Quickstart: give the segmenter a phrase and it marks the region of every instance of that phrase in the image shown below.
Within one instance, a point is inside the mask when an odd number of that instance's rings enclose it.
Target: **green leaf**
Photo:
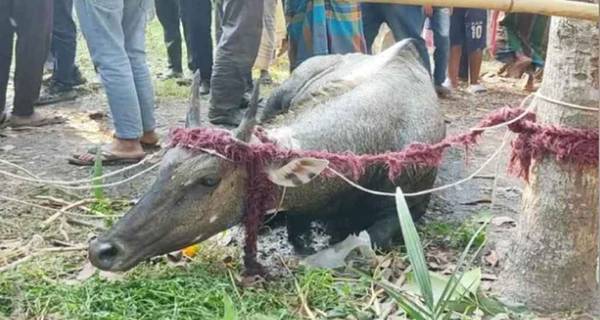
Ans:
[[[475,295],[480,284],[481,274],[481,268],[477,268],[465,273],[460,282],[460,285],[456,286],[454,290],[448,295],[450,300],[457,301],[464,293],[469,293]],[[438,304],[446,287],[450,282],[450,277],[429,271],[429,276],[431,281],[434,300],[434,305]],[[406,283],[403,287],[404,290],[417,294],[421,293],[413,271],[406,274],[407,279]]]
[[[432,318],[432,313],[426,310],[421,306],[419,301],[415,301],[411,298],[404,294],[399,290],[391,285],[384,282],[377,282],[398,304],[410,317],[411,319],[420,320],[428,320]]]
[[[96,152],[93,170],[93,179],[92,181],[94,197],[96,200],[100,200],[104,199],[104,195],[103,188],[99,186],[102,185],[102,179],[95,179],[103,175],[102,156],[102,148],[98,147]]]
[[[475,233],[471,238],[469,242],[460,257],[457,266],[455,270],[450,277],[449,285],[445,288],[441,298],[440,303],[436,305],[434,312],[436,314],[441,314],[446,310],[446,305],[450,299],[447,299],[450,295],[456,288],[462,280],[465,274],[465,273],[461,271],[464,265],[464,269],[468,269],[473,264],[474,260],[485,244],[485,241],[479,244],[479,246],[476,251],[466,263],[465,262],[473,244],[478,237],[484,230],[487,226],[489,222],[488,219],[488,223],[484,223]]]
[[[269,316],[261,314],[257,314],[250,316],[249,320],[277,320],[280,318],[273,316]]]
[[[396,201],[397,211],[405,244],[410,262],[415,275],[416,282],[418,285],[420,294],[424,299],[426,305],[432,313],[434,310],[434,300],[428,268],[425,261],[422,245],[407,204],[401,189],[397,187],[396,196]]]
[[[225,294],[224,294],[223,298],[224,308],[224,315],[222,319],[223,320],[236,320],[238,319],[237,312],[234,305],[232,300],[229,295]]]

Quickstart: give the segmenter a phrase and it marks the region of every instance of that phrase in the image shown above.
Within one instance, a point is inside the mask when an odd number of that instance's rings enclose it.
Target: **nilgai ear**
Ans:
[[[260,91],[260,81],[255,80],[253,85],[253,89],[251,98],[249,104],[243,119],[239,126],[235,131],[235,137],[240,140],[245,142],[249,142],[251,136],[254,128],[257,122],[257,113],[259,101]]]
[[[191,88],[191,95],[189,109],[186,116],[186,120],[185,127],[188,128],[195,128],[200,127],[200,104],[201,104],[199,91],[200,87],[201,78],[199,69],[194,74],[192,83]]]
[[[310,182],[329,166],[329,161],[327,160],[311,158],[299,158],[291,161],[287,164],[279,168],[275,168],[267,171],[268,176],[270,181],[277,185],[285,187],[297,187]]]

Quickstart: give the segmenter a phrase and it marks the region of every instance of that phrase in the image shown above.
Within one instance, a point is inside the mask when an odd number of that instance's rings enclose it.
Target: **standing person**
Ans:
[[[167,50],[167,60],[168,62],[167,71],[162,79],[174,79],[183,77],[182,60],[182,39],[180,29],[181,15],[179,2],[181,0],[155,0],[156,15],[163,29],[164,42]],[[188,43],[188,57],[190,54],[190,49]],[[185,33],[185,25],[183,25],[184,31]]]
[[[49,86],[41,95],[36,104],[41,105],[53,104],[59,102],[73,100],[77,98],[77,92],[74,87],[84,84],[86,81],[82,76],[75,62],[77,41],[77,29],[73,17],[73,0],[54,0],[52,40],[51,45],[51,51],[53,58],[53,74]]]
[[[244,106],[245,102],[244,96],[249,87],[251,80],[251,70],[256,59],[261,38],[263,10],[263,0],[221,0],[220,7],[216,9],[220,14],[220,36],[216,52],[211,81],[211,92],[209,114],[209,120],[212,124],[237,126],[241,122],[242,114],[240,108]]]
[[[12,127],[25,126],[40,126],[64,122],[63,118],[46,118],[34,111],[34,104],[39,96],[42,80],[44,64],[49,52],[52,24],[53,4],[52,0],[0,0],[0,124],[7,124]],[[12,114],[9,120],[5,112],[7,88],[12,61],[14,38],[15,33],[17,37],[16,46],[16,65],[14,77],[14,85],[15,91]]]
[[[426,49],[426,45],[425,41],[422,37],[422,32],[424,25],[425,17],[422,6],[392,4],[370,3],[363,3],[361,6],[364,31],[368,52],[371,53],[373,43],[383,23],[387,24],[393,33],[395,41],[400,41],[407,38],[412,38],[421,43],[422,50],[419,50],[425,67],[431,71],[429,57]]]
[[[454,8],[451,18],[450,29],[450,39],[451,47],[448,72],[449,82],[447,85],[452,91],[459,86],[459,76],[461,57],[464,48],[468,57],[469,77],[469,83],[468,92],[475,94],[487,92],[487,88],[480,84],[480,74],[483,57],[483,50],[486,46],[487,20],[487,11],[482,9]]]
[[[186,40],[188,47],[188,69],[194,73],[199,70],[201,79],[200,86],[200,93],[205,95],[209,93],[213,64],[213,41],[211,32],[212,18],[212,5],[211,0],[180,0],[181,12],[181,18],[183,23]]]
[[[282,0],[264,0],[264,6],[263,27],[260,46],[257,59],[254,66],[260,70],[260,81],[264,84],[272,84],[272,79],[268,70],[275,60],[277,46],[285,36],[285,23],[283,13]]]
[[[435,47],[434,56],[434,70],[433,74],[435,89],[439,97],[446,97],[450,95],[451,91],[443,85],[446,79],[449,55],[450,45],[449,31],[450,29],[450,9],[426,5],[424,7],[424,11],[430,22],[430,27],[433,33],[433,38]]]
[[[154,103],[154,95],[151,75],[146,61],[145,42],[145,29],[148,17],[147,12],[152,6],[152,0],[105,0],[101,1],[75,0],[75,5],[83,34],[87,42],[93,62],[100,75],[107,97],[115,129],[114,139],[110,145],[102,147],[101,160],[105,165],[137,162],[145,156],[142,145],[155,145],[159,142],[155,132]],[[94,151],[72,157],[69,162],[78,165],[94,165],[95,155]]]
[[[288,37],[290,69],[293,70],[304,61],[311,57],[319,55],[354,53],[357,52],[367,52],[367,42],[365,43],[360,5],[338,0],[287,0],[285,8],[288,25]]]
[[[524,73],[528,75],[525,90],[530,91],[534,91],[534,81],[536,72],[540,73],[544,66],[548,40],[550,19],[546,16],[520,13],[509,13],[501,20],[500,24],[502,32],[502,37],[500,40],[500,47],[495,54],[497,60],[505,63],[501,70],[500,74],[506,72],[508,76],[516,78],[521,78]]]

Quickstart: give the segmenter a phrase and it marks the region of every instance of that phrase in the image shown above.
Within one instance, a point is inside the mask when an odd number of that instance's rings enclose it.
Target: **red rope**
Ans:
[[[235,139],[227,132],[210,128],[198,128],[190,129],[176,128],[171,131],[171,147],[177,146],[200,152],[204,149],[214,150],[246,169],[248,174],[247,193],[244,205],[244,222],[246,234],[244,263],[248,274],[261,274],[263,270],[256,259],[257,249],[257,234],[264,213],[275,206],[276,188],[267,178],[264,168],[274,161],[288,161],[295,158],[308,157],[327,159],[333,169],[357,181],[364,174],[367,168],[376,165],[383,165],[387,168],[389,179],[393,181],[409,166],[424,167],[437,167],[441,165],[444,152],[451,147],[462,147],[467,151],[476,144],[483,131],[479,130],[448,137],[436,144],[412,143],[402,150],[373,155],[367,154],[357,155],[350,152],[340,153],[312,150],[290,150],[273,143],[267,136],[262,128],[255,128],[255,134],[261,142],[260,144],[247,144]],[[512,153],[509,166],[509,171],[527,180],[532,160],[542,160],[545,155],[554,155],[558,161],[575,163],[582,166],[598,164],[598,130],[560,128],[553,126],[543,126],[535,123],[535,115],[531,113],[507,127],[512,131],[519,134],[512,144]],[[478,124],[477,128],[494,126],[514,119],[523,114],[523,109],[505,107],[490,113]],[[334,174],[326,170],[323,174],[331,178]]]

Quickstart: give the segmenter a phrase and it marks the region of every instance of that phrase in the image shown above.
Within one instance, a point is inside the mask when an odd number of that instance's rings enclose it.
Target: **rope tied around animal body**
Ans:
[[[257,235],[264,213],[276,206],[276,186],[268,180],[265,168],[269,163],[289,161],[296,158],[308,157],[328,160],[331,170],[324,170],[322,176],[330,178],[336,176],[335,172],[339,172],[355,181],[362,177],[369,167],[379,165],[387,169],[388,178],[393,182],[410,166],[424,168],[441,166],[444,152],[451,147],[460,147],[465,149],[466,153],[475,145],[485,129],[507,122],[509,130],[518,134],[517,138],[513,141],[509,167],[509,172],[528,180],[530,166],[534,160],[542,160],[545,155],[554,155],[558,161],[574,163],[581,166],[598,164],[598,130],[560,128],[555,126],[545,126],[535,123],[535,115],[522,108],[505,107],[488,114],[475,129],[463,134],[450,136],[435,144],[413,143],[402,150],[371,155],[367,154],[358,155],[350,152],[336,153],[319,150],[292,150],[278,145],[270,139],[263,128],[255,128],[254,133],[261,143],[245,143],[236,139],[230,133],[212,128],[176,129],[171,130],[171,147],[177,146],[197,152],[212,151],[225,157],[248,172],[247,193],[244,203],[244,223],[246,235],[244,260],[247,272],[254,274],[261,273],[260,264],[256,261],[257,247]]]

